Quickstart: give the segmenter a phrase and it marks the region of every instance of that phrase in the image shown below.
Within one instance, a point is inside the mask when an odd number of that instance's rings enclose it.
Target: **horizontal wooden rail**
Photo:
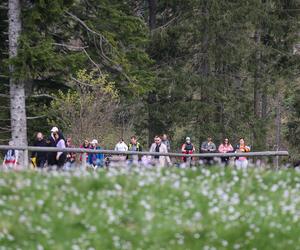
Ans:
[[[54,147],[44,147],[22,146],[14,146],[0,145],[0,150],[10,150],[8,149],[22,150],[40,152],[63,152],[86,153],[94,153],[92,154],[98,153],[112,155],[135,155],[158,156],[181,157],[198,157],[202,158],[207,157],[244,157],[242,156],[251,157],[285,156],[289,156],[288,151],[263,151],[259,152],[237,153],[196,153],[187,155],[182,153],[168,153],[146,152],[130,151],[126,151],[104,150],[98,150],[79,148],[69,148],[61,149]]]

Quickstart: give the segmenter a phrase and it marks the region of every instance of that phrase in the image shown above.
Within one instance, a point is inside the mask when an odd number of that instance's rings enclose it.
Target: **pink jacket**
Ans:
[[[226,146],[222,143],[219,147],[218,150],[221,154],[222,153],[233,152],[234,150],[231,144],[230,144]]]

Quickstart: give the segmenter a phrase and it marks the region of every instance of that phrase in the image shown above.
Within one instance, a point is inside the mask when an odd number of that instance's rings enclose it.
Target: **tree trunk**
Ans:
[[[155,113],[153,106],[157,101],[156,93],[152,92],[148,94],[147,104],[148,106],[148,145],[150,146],[153,141],[154,136],[157,134],[157,127]]]
[[[275,150],[280,150],[281,146],[281,96],[279,92],[278,91],[276,98],[276,114],[275,123],[276,131],[275,140],[276,146]],[[275,157],[275,164],[277,170],[279,166],[279,157]]]
[[[19,80],[14,76],[15,70],[13,65],[10,65],[9,69],[10,71],[10,106],[11,120],[12,140],[14,145],[19,146],[27,146],[27,121],[26,117],[25,94],[25,86],[24,81]],[[21,4],[20,0],[9,0],[8,4],[9,36],[9,57],[10,59],[17,56],[18,50],[18,42],[21,32]],[[19,162],[22,166],[26,162],[27,164],[28,156],[20,151],[19,157],[20,155]]]
[[[156,28],[156,20],[157,4],[157,0],[148,0],[149,6],[149,26],[150,30],[152,30]]]
[[[261,53],[259,49],[256,52],[255,58],[256,68],[254,74],[254,83],[253,87],[254,95],[254,117],[257,119],[261,118],[261,112],[260,114],[261,108],[260,110],[261,96],[260,75],[261,77],[260,73],[261,61],[260,63],[261,57]],[[256,31],[255,36],[255,42],[257,47],[258,47],[260,43],[261,37],[260,31]]]
[[[258,150],[262,148],[262,142],[261,131],[263,130],[261,122],[261,110],[262,112],[261,105],[262,94],[261,85],[261,52],[259,48],[259,46],[261,42],[261,32],[262,31],[258,30],[255,33],[255,37],[254,37],[256,45],[258,48],[255,53],[255,59],[254,63],[256,64],[254,73],[253,86],[253,115],[254,119],[253,124],[253,142],[255,146]]]

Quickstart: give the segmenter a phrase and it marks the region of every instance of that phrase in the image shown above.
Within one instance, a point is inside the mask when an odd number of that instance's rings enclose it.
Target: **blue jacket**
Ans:
[[[98,161],[96,160],[103,162],[104,158],[104,154],[98,153],[99,154],[94,153],[96,154],[88,154],[88,162],[89,164],[93,164],[94,162],[94,164]],[[97,146],[96,149],[97,150],[101,150],[101,147]],[[91,148],[89,149],[93,149],[95,148]]]

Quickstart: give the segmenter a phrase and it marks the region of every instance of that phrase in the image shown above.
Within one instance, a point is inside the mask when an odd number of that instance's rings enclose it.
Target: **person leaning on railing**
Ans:
[[[88,156],[88,161],[89,165],[95,167],[93,168],[102,167],[104,166],[104,154],[102,153],[90,153]],[[102,148],[98,145],[98,141],[95,139],[93,139],[91,143],[91,145],[90,149],[93,150],[101,150]]]
[[[75,167],[76,159],[76,153],[72,152],[68,152],[66,155],[66,162],[64,166],[64,169],[67,170],[73,169]],[[72,138],[70,137],[68,137],[66,141],[66,148],[75,148],[75,147],[72,143]]]
[[[156,153],[168,153],[167,146],[161,142],[161,138],[159,136],[155,136],[154,141],[151,146],[149,152]],[[150,157],[154,164],[158,166],[165,167],[163,166],[171,165],[170,158],[166,156],[159,155],[155,155]]]
[[[238,153],[246,153],[251,151],[251,150],[250,146],[247,146],[245,142],[244,138],[240,138],[239,143],[240,144],[236,145],[235,152]],[[243,157],[239,156],[241,157],[236,157],[235,164],[238,169],[245,168],[247,168],[248,165],[248,161],[247,157],[241,156]]]
[[[31,162],[33,163],[34,167],[43,168],[46,166],[47,158],[47,152],[43,152],[33,151],[31,155]],[[39,131],[36,135],[36,139],[33,146],[38,147],[47,147],[47,143],[45,139],[44,138],[43,134],[40,132]]]
[[[201,145],[200,152],[203,153],[215,153],[217,150],[215,143],[212,141],[212,137],[210,136],[208,136],[207,140],[202,143]],[[204,157],[204,163],[208,165],[212,165],[213,161],[213,157]]]
[[[3,168],[8,169],[16,169],[19,164],[19,151],[14,149],[10,149],[6,151],[3,162]],[[13,141],[10,141],[9,144],[9,146],[14,146],[14,145]]]
[[[137,152],[142,152],[142,148],[141,144],[137,141],[137,137],[135,136],[131,136],[130,142],[128,146],[128,151]],[[132,162],[136,161],[140,161],[142,157],[141,155],[127,155],[127,160],[132,163]]]
[[[85,139],[82,145],[80,145],[80,148],[85,149],[89,149],[90,147],[90,143],[88,139]],[[82,160],[82,158],[84,154],[80,154],[80,163]],[[88,162],[88,154],[86,154],[86,158],[85,161]]]
[[[191,139],[190,137],[186,137],[186,141],[185,142],[181,147],[181,151],[183,154],[187,154],[187,155],[195,153],[195,148],[193,144],[191,143]],[[182,161],[185,162],[187,162],[188,157],[182,157]],[[193,160],[195,159],[190,159],[191,157],[188,159]]]
[[[61,151],[60,152],[56,152],[56,164],[59,169],[63,167],[66,161],[66,153]],[[65,141],[61,134],[59,133],[55,133],[54,135],[56,143],[56,147],[60,149],[65,149],[66,147]]]
[[[230,153],[234,152],[234,150],[233,146],[229,143],[229,139],[227,138],[225,138],[222,144],[219,145],[218,150],[219,153]],[[221,157],[221,161],[226,167],[229,163],[229,157]]]

